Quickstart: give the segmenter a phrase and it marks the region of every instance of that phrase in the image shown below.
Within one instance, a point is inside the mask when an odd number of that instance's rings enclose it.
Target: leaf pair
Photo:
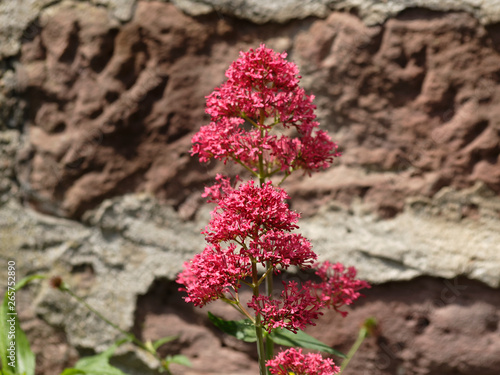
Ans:
[[[346,358],[346,356],[338,350],[334,349],[309,335],[303,331],[299,330],[296,334],[288,330],[276,329],[267,335],[275,344],[293,347],[298,347],[316,350],[341,357],[342,358]],[[208,317],[213,324],[224,332],[246,342],[255,342],[257,339],[254,325],[249,319],[234,321],[225,320],[208,312]]]

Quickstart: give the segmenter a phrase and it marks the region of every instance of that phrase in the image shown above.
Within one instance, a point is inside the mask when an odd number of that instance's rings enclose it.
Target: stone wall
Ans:
[[[287,1],[283,2],[243,1],[47,1],[0,2],[0,258],[16,258],[19,274],[44,273],[61,275],[89,302],[125,329],[133,329],[145,338],[180,333],[180,341],[167,349],[188,354],[196,365],[191,373],[218,373],[222,363],[212,360],[215,350],[234,360],[226,374],[256,374],[253,349],[220,336],[206,324],[205,312],[185,306],[171,281],[186,260],[204,247],[201,232],[210,213],[199,194],[218,172],[241,173],[235,166],[201,165],[189,155],[191,135],[206,121],[204,97],[224,80],[224,72],[240,51],[262,44],[286,52],[300,67],[304,88],[315,96],[321,126],[329,131],[344,153],[330,169],[313,177],[293,176],[284,186],[292,197],[292,207],[302,213],[301,228],[322,258],[357,266],[360,276],[375,284],[361,305],[343,322],[327,315],[322,325],[334,327],[323,339],[346,350],[364,316],[373,315],[388,329],[370,342],[350,371],[363,374],[498,373],[498,340],[500,263],[500,11],[497,2],[453,1]],[[42,283],[23,294],[25,326],[38,354],[39,374],[52,374],[81,355],[106,348],[118,335],[72,302]],[[144,375],[148,359],[128,348],[115,361]],[[456,325],[461,318],[476,324],[470,331]],[[464,337],[474,342],[476,357],[469,359],[471,346]],[[406,289],[416,294],[415,301],[403,296]],[[453,359],[455,353],[465,356],[462,362]],[[231,314],[215,304],[221,314]]]

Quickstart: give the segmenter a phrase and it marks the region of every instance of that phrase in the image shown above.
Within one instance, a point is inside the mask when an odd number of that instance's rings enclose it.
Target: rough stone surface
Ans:
[[[171,0],[174,4],[188,14],[194,16],[198,16],[213,13],[249,20],[258,23],[275,22],[284,23],[296,19],[303,19],[309,17],[326,17],[334,10],[347,10],[356,12],[369,25],[380,24],[390,17],[395,16],[406,9],[417,7],[427,8],[439,11],[465,11],[473,15],[484,24],[492,24],[500,21],[500,4],[495,0],[484,1],[468,0],[457,1],[451,0],[426,0],[380,1],[370,0],[366,1],[354,0],[309,0],[305,1],[295,0],[272,2],[261,0],[240,0],[236,1],[222,0]],[[25,40],[29,40],[37,31],[36,21],[41,11],[47,7],[59,3],[68,1],[54,0],[16,0],[16,1],[0,1],[0,57],[13,56],[18,54],[20,46]],[[111,18],[121,22],[126,22],[132,19],[138,0],[92,0],[88,3],[104,6]]]
[[[382,24],[390,17],[394,17],[404,10],[418,7],[440,11],[463,11],[471,13],[484,24],[500,22],[500,3],[496,0],[483,1],[475,0],[402,0],[396,1],[358,0],[290,0],[275,2],[263,0],[172,0],[178,7],[190,15],[197,16],[214,12],[245,19],[260,24],[271,22],[285,23],[295,19],[303,19],[309,17],[326,17],[333,10],[339,10],[355,12],[368,25]]]
[[[16,259],[19,274],[38,273],[62,276],[78,295],[124,329],[131,329],[145,340],[181,333],[179,340],[164,348],[165,354],[182,352],[194,361],[193,372],[178,369],[182,373],[195,374],[203,368],[206,374],[215,374],[222,363],[212,359],[214,350],[228,358],[227,374],[250,374],[255,371],[255,354],[252,345],[242,345],[216,332],[205,319],[206,309],[198,309],[183,303],[175,285],[170,282],[181,269],[183,263],[203,248],[202,236],[198,234],[210,217],[207,210],[200,210],[193,221],[185,221],[171,208],[146,195],[131,195],[106,201],[85,215],[83,224],[39,214],[25,209],[11,200],[3,206],[0,215],[0,238],[2,257]],[[455,313],[482,314],[474,308],[464,309],[455,297],[463,288],[452,289],[461,274],[498,287],[500,278],[498,273],[499,253],[494,246],[500,242],[498,231],[484,218],[498,214],[500,200],[482,185],[460,192],[444,188],[435,200],[423,199],[408,200],[406,212],[390,220],[380,220],[355,204],[350,212],[337,205],[327,205],[314,217],[301,221],[301,231],[310,239],[321,258],[357,266],[360,277],[375,283],[373,292],[386,290],[386,283],[396,280],[411,280],[425,275],[431,284],[449,288],[438,297],[458,309]],[[36,291],[34,313],[59,331],[68,342],[82,353],[106,348],[119,335],[68,296],[49,288],[45,282]],[[326,325],[332,329],[323,336],[328,341],[342,333],[335,345],[344,346],[355,334],[359,320],[371,314],[384,321],[397,310],[378,311],[381,296],[375,298],[372,306],[358,314],[355,321],[342,328],[340,321]],[[115,360],[132,374],[149,374],[153,362],[124,347]],[[371,346],[367,367],[359,366],[364,369],[379,366],[381,346]],[[422,299],[430,289],[418,281],[402,282],[399,287],[419,291]],[[398,363],[408,366],[415,361],[422,369],[430,366],[418,355],[409,359],[410,349]],[[208,309],[231,319],[238,319],[237,315],[217,303]],[[491,288],[469,281],[464,281],[478,290],[467,295],[495,293]],[[27,324],[33,332],[51,330],[31,317]],[[434,335],[423,341],[420,348],[423,357],[433,357],[428,346]],[[463,213],[472,203],[476,207],[478,218],[464,217]],[[60,341],[54,339],[52,350],[70,354]],[[311,276],[301,272],[284,277],[304,280]],[[409,315],[418,303],[407,306],[395,314],[400,318],[404,309]],[[450,353],[433,359],[435,367],[448,358]],[[45,354],[40,360],[40,367],[45,368],[50,362]],[[394,292],[384,291],[383,301],[389,301]],[[390,336],[391,345],[401,345],[396,336]],[[440,324],[456,324],[445,316]],[[490,354],[484,355],[482,363],[491,363]],[[489,341],[481,341],[482,348],[489,348]],[[493,308],[485,306],[486,315]],[[458,367],[449,364],[449,371]]]
[[[106,7],[108,13],[118,20],[124,22],[129,21],[133,16],[137,2],[137,0],[91,0],[90,3]]]
[[[407,199],[405,213],[388,220],[380,220],[365,207],[356,205],[347,210],[336,204],[324,206],[317,215],[301,222],[301,230],[305,236],[311,240],[316,251],[322,259],[337,260],[345,264],[355,264],[361,277],[376,283],[382,283],[394,280],[405,280],[424,275],[451,278],[462,275],[479,280],[493,287],[500,288],[500,253],[499,249],[500,239],[499,224],[500,198],[480,184],[475,187],[458,192],[450,188],[443,188],[433,201],[423,197]]]
[[[201,187],[204,169],[189,157],[190,133],[202,121],[204,96],[221,80],[224,68],[228,63],[208,62],[209,37],[219,32],[207,25],[184,16],[170,4],[140,2],[133,21],[119,30],[109,21],[105,9],[77,3],[54,7],[41,15],[42,33],[31,42],[23,45],[22,66],[18,73],[25,88],[25,98],[31,104],[27,114],[30,139],[19,152],[20,180],[27,193],[26,199],[38,210],[60,216],[77,217],[106,198],[132,191],[147,191],[157,194],[178,207],[186,198],[193,186]],[[219,74],[210,73],[219,70]]]
[[[389,283],[369,290],[345,320],[336,314],[326,314],[323,318],[322,324],[311,328],[310,334],[346,351],[354,340],[356,330],[366,317],[373,316],[379,323],[379,329],[375,337],[369,338],[354,358],[345,374],[375,375],[390,374],[496,374],[500,365],[499,358],[498,305],[500,301],[498,291],[493,289],[484,289],[484,285],[459,278],[451,280],[420,278],[410,282],[398,283]],[[323,327],[329,327],[328,331]]]
[[[334,14],[324,21],[315,22],[311,27],[297,36],[293,56],[300,63],[308,88],[317,95],[318,109],[325,127],[334,132],[344,154],[339,161],[342,167],[331,169],[314,183],[301,183],[301,193],[307,201],[311,194],[329,199],[344,200],[352,193],[367,202],[372,202],[382,217],[393,216],[402,209],[405,197],[416,195],[432,196],[445,185],[463,189],[481,180],[498,194],[500,190],[500,133],[499,112],[500,88],[498,70],[500,63],[499,47],[495,29],[485,29],[472,18],[464,14],[442,15],[423,10],[415,10],[400,18],[388,20],[383,28],[367,28],[354,17]]]
[[[21,290],[16,292],[16,305],[21,326],[29,338],[32,350],[36,353],[36,374],[50,375],[57,374],[61,374],[65,368],[73,367],[79,357],[78,352],[74,347],[68,344],[67,336],[64,331],[64,327],[50,325],[36,314],[34,301],[40,288],[38,284],[30,284]]]
[[[393,217],[403,209],[405,197],[421,195],[431,197],[444,186],[462,189],[481,181],[496,193],[500,193],[500,105],[498,30],[485,28],[467,14],[440,14],[422,10],[413,10],[381,27],[368,28],[353,16],[335,13],[325,20],[298,22],[283,28],[265,26],[256,29],[248,25],[238,28],[235,21],[210,18],[205,22],[183,16],[173,5],[154,2],[140,2],[132,21],[119,30],[110,24],[105,10],[82,4],[53,7],[41,16],[41,34],[24,45],[19,74],[29,103],[27,128],[28,140],[18,154],[19,164],[18,176],[27,200],[38,210],[59,216],[77,218],[105,198],[133,191],[148,191],[189,215],[199,203],[199,190],[215,173],[189,157],[190,137],[206,118],[203,114],[204,96],[223,80],[223,72],[240,49],[265,41],[272,47],[291,50],[291,58],[300,64],[305,86],[316,95],[320,120],[338,142],[344,154],[335,167],[318,177],[322,181],[302,183],[292,178],[286,187],[292,192],[297,209],[307,214],[315,213],[309,195],[318,197],[314,201],[336,200],[349,205],[355,196],[372,205],[381,217]]]
[[[19,53],[21,45],[26,42],[31,40],[39,31],[39,27],[37,20],[41,12],[45,9],[58,3],[70,3],[66,0],[17,0],[13,1],[0,1],[0,57],[5,57],[14,56]],[[120,21],[128,21],[131,17],[137,0],[92,0],[89,2],[98,5],[105,5],[108,13],[111,18]]]
[[[206,120],[203,97],[224,80],[224,71],[239,52],[264,42],[271,48],[289,51],[290,58],[299,64],[307,92],[315,93],[319,119],[344,151],[334,167],[313,177],[291,176],[284,185],[292,197],[291,206],[302,213],[301,228],[322,258],[357,266],[360,276],[376,284],[347,320],[328,315],[313,333],[346,351],[363,319],[372,315],[379,319],[381,332],[359,354],[351,374],[496,374],[498,367],[498,288],[500,284],[500,31],[495,2],[346,2],[303,2],[299,11],[292,1],[281,2],[279,10],[273,2],[175,2],[198,16],[193,18],[166,2],[97,0],[93,2],[23,0],[16,11],[11,1],[0,4],[0,56],[10,56],[0,61],[0,259],[16,258],[18,275],[42,273],[62,275],[76,293],[124,329],[132,329],[144,339],[179,333],[181,337],[164,348],[165,354],[184,353],[193,360],[194,369],[175,368],[177,374],[221,374],[221,358],[229,364],[225,374],[256,374],[254,348],[225,337],[209,326],[203,311],[184,304],[172,281],[184,262],[204,247],[200,233],[210,215],[199,194],[219,171],[242,172],[233,166],[203,165],[189,157],[190,137]],[[50,375],[84,355],[107,347],[118,335],[71,299],[40,282],[23,294],[23,323],[39,355],[37,375]],[[130,374],[153,375],[151,359],[125,346],[114,360]],[[209,309],[233,319],[240,318],[216,303]],[[284,22],[257,26],[245,20]],[[437,9],[463,10],[468,13],[437,13]],[[308,278],[308,274],[285,274],[289,278]],[[335,9],[351,10],[355,14],[331,12]]]
[[[34,32],[35,28],[29,29],[28,26],[35,20],[42,9],[53,1],[49,0],[19,0],[17,1],[4,1],[0,2],[0,23],[2,26],[0,29],[0,57],[12,56],[16,55],[19,51],[20,44],[25,40],[29,39],[30,35],[30,31]]]
[[[18,187],[15,181],[16,172],[15,171],[15,155],[20,146],[20,135],[18,131],[12,130],[0,131],[0,207],[10,199],[18,195]]]
[[[171,207],[160,207],[153,198],[145,196],[121,199],[119,203],[107,201],[96,211],[87,213],[89,227],[75,222],[43,215],[27,210],[12,200],[3,205],[0,211],[0,255],[2,259],[15,259],[17,275],[40,273],[50,276],[59,275],[71,286],[74,292],[120,327],[127,330],[133,328],[137,297],[145,293],[156,278],[174,279],[185,261],[204,245],[199,233],[202,227],[200,223],[181,221]],[[54,374],[53,369],[74,364],[76,353],[66,345],[78,349],[80,354],[88,354],[95,350],[104,350],[120,336],[119,332],[106,325],[69,296],[48,287],[48,283],[44,281],[32,294],[28,309],[19,308],[28,316],[23,318],[25,329],[36,337],[32,341],[39,358],[37,363],[39,374]],[[152,375],[155,363],[143,353],[137,352],[130,345],[122,348],[117,353],[117,361],[132,375]],[[53,335],[50,340],[42,342],[42,337]]]
[[[0,62],[0,131],[1,131],[19,128],[24,121],[24,107],[19,103],[18,86],[17,78],[14,69],[12,69],[6,64],[2,67]]]

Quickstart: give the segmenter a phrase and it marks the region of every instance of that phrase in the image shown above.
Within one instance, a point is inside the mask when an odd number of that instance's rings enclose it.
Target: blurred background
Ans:
[[[190,155],[191,136],[210,119],[204,112],[205,96],[224,81],[224,72],[241,52],[264,43],[298,65],[306,93],[314,95],[320,127],[328,131],[343,153],[328,170],[311,176],[294,175],[283,186],[291,196],[291,207],[301,213],[300,230],[311,242],[320,259],[357,267],[359,277],[373,283],[345,318],[329,313],[307,332],[340,350],[348,351],[366,317],[375,317],[380,325],[353,359],[345,375],[496,374],[500,373],[500,9],[497,1],[419,1],[291,0],[276,2],[257,0],[178,0],[174,1],[118,0],[1,0],[0,5],[0,251],[2,280],[7,280],[7,260],[15,259],[18,278],[37,273],[61,276],[79,296],[125,330],[131,330],[144,340],[177,334],[179,338],[163,347],[164,354],[182,353],[191,359],[193,368],[173,367],[174,374],[257,374],[255,349],[221,334],[206,319],[206,309],[237,320],[233,312],[216,303],[200,310],[184,303],[174,281],[184,262],[205,247],[201,231],[209,220],[211,208],[200,195],[219,172],[247,177],[238,167],[214,162],[203,166]],[[37,356],[37,375],[56,375],[81,357],[106,349],[120,334],[68,297],[41,281],[18,293],[19,318]],[[131,346],[123,346],[112,361],[128,374],[154,374],[152,360]],[[283,278],[305,280],[309,274],[283,274]]]

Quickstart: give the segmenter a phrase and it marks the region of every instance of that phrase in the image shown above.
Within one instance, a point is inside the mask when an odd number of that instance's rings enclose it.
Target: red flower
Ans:
[[[345,305],[350,305],[362,295],[358,291],[364,288],[370,288],[369,284],[362,280],[355,279],[356,275],[356,271],[354,267],[345,268],[341,263],[331,264],[327,260],[318,268],[316,273],[322,281],[318,283],[312,282],[308,282],[306,286],[316,291],[317,296],[323,303],[325,307],[332,308],[339,312],[342,316],[346,316],[347,312],[338,309]]]
[[[238,290],[241,282],[252,275],[252,265],[256,263],[266,264],[268,261],[273,268],[279,267],[286,269],[291,265],[309,269],[317,257],[311,248],[311,244],[302,235],[290,232],[295,229],[299,214],[289,209],[285,201],[290,198],[283,189],[274,187],[269,182],[260,187],[251,181],[242,184],[237,188],[231,186],[228,178],[218,175],[216,184],[205,189],[204,197],[209,197],[209,201],[217,203],[208,226],[203,232],[209,244],[202,253],[197,255],[189,262],[185,263],[183,272],[179,275],[177,282],[185,286],[179,290],[186,291],[189,295],[184,299],[200,307],[211,301],[220,298],[231,298],[232,292]],[[301,294],[301,298],[317,300],[316,296]],[[293,297],[295,290],[291,287],[289,299]],[[227,249],[223,249],[223,243],[227,243]]]
[[[319,310],[323,305],[311,292],[308,287],[299,289],[296,281],[291,281],[287,284],[284,283],[284,288],[279,299],[273,299],[266,295],[254,296],[248,306],[254,309],[262,318],[262,324],[269,333],[276,328],[282,328],[287,329],[295,333],[299,330],[303,329],[308,325],[316,325],[313,321],[323,314]]]
[[[313,263],[317,258],[316,252],[312,251],[310,242],[300,234],[292,233],[288,233],[281,231],[268,231],[256,240],[251,242],[247,252],[251,257],[255,259],[257,263],[264,265],[268,262],[274,267],[280,266],[282,269],[286,269],[291,265],[303,268],[310,268]]]
[[[333,375],[340,372],[340,368],[334,364],[333,360],[329,358],[324,359],[320,354],[311,353],[303,354],[301,349],[291,348],[281,352],[272,360],[268,360],[266,365],[272,374],[281,375],[288,375],[292,374],[297,375]]]
[[[211,124],[202,127],[193,137],[192,155],[198,154],[201,162],[206,162],[212,158],[226,162],[230,160],[243,164],[256,173],[263,172],[259,169],[263,167],[267,175],[280,171],[287,173],[297,169],[302,169],[308,172],[326,168],[333,162],[333,158],[340,155],[337,151],[337,146],[325,132],[319,130],[314,111],[316,107],[312,102],[313,96],[309,96],[298,85],[300,77],[296,65],[285,60],[286,53],[278,54],[262,45],[255,50],[251,49],[247,53],[240,52],[240,58],[234,61],[226,73],[228,80],[207,97],[206,111],[211,117]],[[287,128],[294,128],[289,134],[281,134]],[[274,130],[279,125],[283,130]]]
[[[211,201],[218,202],[212,213],[212,218],[204,232],[207,241],[211,243],[234,240],[241,244],[247,239],[258,240],[266,231],[283,231],[288,232],[297,228],[298,213],[291,211],[285,201],[289,196],[283,189],[274,187],[269,182],[261,187],[250,181],[243,184],[237,189],[231,187],[227,179],[218,176],[220,183],[205,190],[204,196],[212,197]]]
[[[233,292],[241,287],[240,281],[251,275],[251,269],[248,257],[237,253],[235,245],[230,245],[227,249],[223,250],[217,245],[208,245],[201,254],[196,254],[192,260],[184,264],[184,270],[178,275],[177,282],[186,286],[178,290],[187,292],[188,296],[184,298],[186,302],[192,302],[197,306],[201,307],[212,301],[223,297],[232,298]]]

